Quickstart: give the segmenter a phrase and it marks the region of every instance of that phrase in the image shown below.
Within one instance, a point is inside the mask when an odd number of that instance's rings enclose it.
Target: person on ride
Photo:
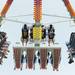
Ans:
[[[48,36],[49,40],[48,41],[50,47],[50,42],[52,41],[54,45],[54,42],[55,30],[52,24],[51,24],[48,30]]]
[[[22,44],[23,46],[25,41],[27,45],[28,39],[28,29],[26,24],[24,24],[24,27],[22,29]]]

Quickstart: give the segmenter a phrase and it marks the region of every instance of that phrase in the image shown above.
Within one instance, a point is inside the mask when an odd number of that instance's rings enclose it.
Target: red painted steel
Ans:
[[[33,68],[33,64],[34,54],[34,49],[32,48],[28,48],[27,51],[27,60],[28,68],[31,69]]]
[[[40,53],[40,57],[41,63],[40,67],[41,65],[41,69],[46,69],[47,57],[47,49],[43,48],[41,48]]]

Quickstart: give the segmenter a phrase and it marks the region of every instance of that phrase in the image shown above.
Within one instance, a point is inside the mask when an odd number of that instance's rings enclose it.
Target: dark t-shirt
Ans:
[[[26,28],[25,30],[23,27],[22,32],[22,37],[23,39],[27,39],[28,37],[28,29]]]
[[[70,37],[70,42],[69,43],[71,48],[75,49],[75,33],[72,33]]]
[[[30,38],[33,39],[33,28],[31,28],[30,31]]]
[[[44,27],[42,30],[42,39],[46,38],[46,29]]]
[[[49,39],[53,39],[55,35],[55,29],[53,28],[49,29],[48,30],[48,35]]]

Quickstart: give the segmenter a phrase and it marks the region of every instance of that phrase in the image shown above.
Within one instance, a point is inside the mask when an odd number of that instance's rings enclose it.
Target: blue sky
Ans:
[[[52,69],[51,64],[49,68],[50,69],[45,70],[41,70],[37,69],[35,71],[31,70],[26,70],[24,67],[23,71],[15,71],[13,70],[14,66],[13,55],[13,51],[12,49],[14,48],[12,48],[15,42],[20,41],[21,33],[21,29],[23,25],[24,24],[12,22],[7,21],[3,21],[3,26],[0,28],[2,32],[3,31],[7,32],[9,42],[10,40],[11,42],[11,44],[9,48],[10,52],[8,56],[8,59],[6,60],[4,60],[4,62],[2,66],[0,66],[0,73],[4,75],[6,74],[17,75],[17,74],[19,75],[23,74],[21,75],[29,74],[27,75],[31,74],[36,75],[34,74],[38,75],[42,75],[40,74],[47,75],[45,74],[50,75],[50,74],[53,75],[71,75],[75,73],[75,63],[74,63],[70,65],[68,63],[68,58],[67,60],[68,55],[67,53],[67,49],[65,45],[65,42],[69,40],[70,33],[73,31],[75,31],[75,27],[74,26],[72,27],[71,25],[75,25],[75,23],[71,22],[67,22],[63,23],[53,24],[56,30],[56,34],[55,38],[56,42],[63,43],[62,45],[61,43],[62,49],[62,54],[61,52],[62,58],[61,63],[59,68],[59,72],[56,72],[52,71]],[[7,13],[6,17],[14,16],[18,15],[33,14],[33,0],[14,0],[8,12]],[[66,8],[63,2],[61,1],[63,0],[43,0],[43,13],[50,14],[52,14],[57,15],[70,17],[69,13],[68,13]],[[43,23],[47,22],[45,23],[52,23],[58,21],[66,20],[67,19],[63,19],[52,17],[46,17],[44,15],[41,22]],[[18,20],[26,22],[32,22],[30,23],[34,22],[33,17],[34,16],[31,16],[27,17],[22,17],[16,18],[12,18],[10,19]],[[7,0],[0,0],[0,10],[1,10],[3,6],[6,1]],[[75,0],[70,0],[70,2],[72,3],[74,10],[75,8]],[[47,26],[49,25],[44,25]]]

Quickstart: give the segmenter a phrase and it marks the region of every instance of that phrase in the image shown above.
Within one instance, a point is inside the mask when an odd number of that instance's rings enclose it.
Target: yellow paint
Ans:
[[[34,27],[33,30],[33,38],[34,40],[38,40],[41,41],[42,37],[42,30],[41,26],[39,27]]]

